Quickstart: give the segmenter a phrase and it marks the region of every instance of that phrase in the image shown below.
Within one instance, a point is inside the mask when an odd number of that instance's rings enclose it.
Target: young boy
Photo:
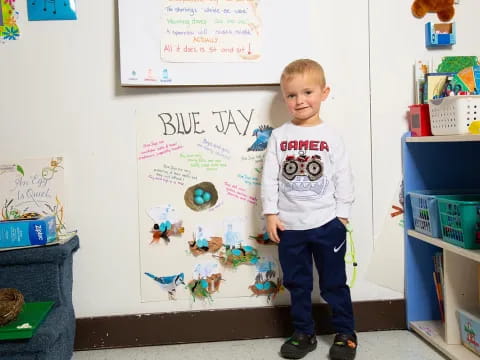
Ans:
[[[279,259],[284,277],[283,281],[291,296],[291,314],[295,332],[281,347],[281,355],[286,358],[300,359],[317,347],[312,310],[311,292],[313,288],[312,257],[317,268],[321,295],[332,308],[332,323],[337,333],[330,349],[330,359],[335,360],[350,360],[355,358],[357,344],[351,298],[345,272],[346,226],[354,199],[352,174],[343,141],[319,116],[321,103],[328,97],[330,90],[325,84],[324,70],[316,61],[301,58],[287,65],[282,74],[280,82],[283,98],[293,119],[273,131],[269,141],[265,158],[262,180],[262,203],[270,239],[278,243]]]

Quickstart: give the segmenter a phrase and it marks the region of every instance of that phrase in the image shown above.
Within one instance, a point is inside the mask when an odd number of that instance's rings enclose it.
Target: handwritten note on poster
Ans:
[[[259,59],[261,55],[260,47],[261,39],[261,20],[258,7],[259,0],[164,0],[161,29],[161,57],[164,62],[246,62]]]

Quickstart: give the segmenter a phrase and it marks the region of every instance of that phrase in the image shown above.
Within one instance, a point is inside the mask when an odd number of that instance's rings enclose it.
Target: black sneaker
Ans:
[[[316,349],[317,345],[316,335],[309,335],[296,332],[290,337],[286,341],[282,346],[280,352],[282,357],[290,359],[301,359],[310,352]]]
[[[351,335],[341,334],[337,334],[332,345],[330,349],[330,360],[352,360],[355,358],[357,346],[357,338],[355,334]]]

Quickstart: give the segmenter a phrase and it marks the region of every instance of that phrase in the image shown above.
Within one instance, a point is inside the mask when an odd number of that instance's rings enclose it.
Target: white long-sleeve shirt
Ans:
[[[288,122],[273,131],[268,143],[265,157],[262,177],[261,194],[263,209],[263,214],[277,214],[287,230],[305,230],[320,227],[336,217],[349,218],[354,198],[353,178],[347,153],[342,139],[334,130],[324,123],[309,127],[296,125]]]

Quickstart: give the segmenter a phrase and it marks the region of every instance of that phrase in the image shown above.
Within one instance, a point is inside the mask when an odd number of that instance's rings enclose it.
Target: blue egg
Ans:
[[[207,202],[211,200],[211,194],[208,192],[204,192],[202,196],[204,201]]]
[[[201,287],[205,289],[208,288],[208,284],[207,280],[203,279],[201,279],[200,282]]]
[[[238,249],[233,249],[232,252],[233,255],[237,256],[241,256],[242,254],[242,252]]]
[[[202,196],[204,194],[204,190],[200,188],[196,188],[194,191],[194,196]]]
[[[204,203],[204,199],[200,196],[195,196],[194,199],[195,204],[200,205],[202,205]]]

